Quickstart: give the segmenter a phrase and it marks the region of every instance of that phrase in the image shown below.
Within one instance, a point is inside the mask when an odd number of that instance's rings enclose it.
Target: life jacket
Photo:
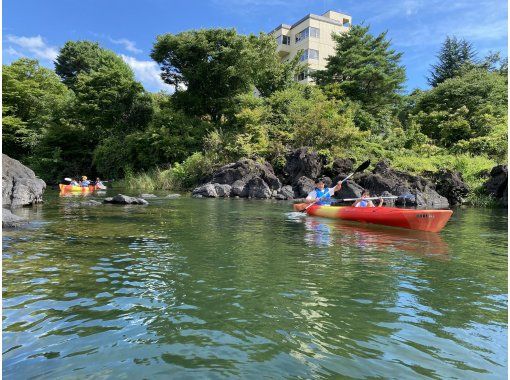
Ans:
[[[356,207],[367,207],[368,205],[368,201],[364,200],[362,200],[358,203],[357,203]]]
[[[321,191],[320,189],[316,188],[315,190],[317,199],[322,199],[319,201],[315,203],[318,205],[330,205],[331,203],[331,196],[329,192],[329,188],[325,188]]]

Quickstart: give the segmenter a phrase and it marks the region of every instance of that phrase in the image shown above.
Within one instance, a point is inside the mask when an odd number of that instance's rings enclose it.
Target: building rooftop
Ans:
[[[325,16],[327,14],[333,11],[328,11],[321,15],[309,14],[305,16],[293,24],[291,25],[285,24],[281,24],[269,32],[268,34],[270,34],[281,28],[290,29],[291,29],[298,25],[304,21],[309,18],[324,22],[325,22],[340,26],[343,26],[343,23],[339,21]],[[349,16],[345,14],[344,14],[340,14],[342,15]],[[340,12],[336,12],[334,13],[338,13]]]

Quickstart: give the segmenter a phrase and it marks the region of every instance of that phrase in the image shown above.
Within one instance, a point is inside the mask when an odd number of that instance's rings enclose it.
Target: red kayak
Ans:
[[[450,210],[428,210],[406,209],[387,207],[363,207],[341,206],[327,206],[313,205],[306,210],[308,215],[315,216],[361,222],[371,223],[389,226],[432,232],[438,232],[442,230],[454,212]],[[293,209],[298,210],[301,208],[301,204],[295,204]]]

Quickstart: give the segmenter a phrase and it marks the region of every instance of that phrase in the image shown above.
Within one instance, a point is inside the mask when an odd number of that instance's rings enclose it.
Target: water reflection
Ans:
[[[69,199],[58,198],[56,203],[47,202],[41,217],[48,221],[38,229],[6,232],[3,242],[4,310],[3,318],[4,378],[165,378],[172,377],[259,378],[263,374],[277,378],[388,378],[499,378],[505,376],[507,300],[506,289],[506,231],[501,224],[489,230],[484,220],[495,216],[477,211],[479,218],[460,213],[443,235],[308,217],[265,202],[234,200],[175,200],[143,207],[71,207]]]
[[[447,258],[449,250],[448,244],[442,238],[440,234],[421,231],[417,231],[366,224],[311,217],[299,219],[305,225],[305,240],[308,244],[320,247],[330,247],[334,245],[354,246],[363,252],[381,251],[388,252],[402,251],[409,253]]]

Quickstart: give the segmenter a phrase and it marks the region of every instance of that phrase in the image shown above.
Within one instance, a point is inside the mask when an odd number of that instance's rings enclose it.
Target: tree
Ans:
[[[455,148],[455,152],[459,152],[461,147],[474,154],[497,154],[499,158],[504,156],[500,153],[506,151],[506,137],[501,126],[506,124],[508,108],[507,76],[497,71],[490,71],[486,68],[476,66],[461,73],[453,78],[448,79],[426,92],[416,93],[415,98],[415,105],[410,119],[421,125],[421,131],[441,146]],[[475,151],[474,147],[483,148]]]
[[[3,152],[14,158],[20,159],[31,154],[34,148],[39,142],[45,131],[63,111],[72,100],[73,94],[60,81],[57,75],[52,71],[39,65],[37,60],[22,58],[9,65],[3,65],[3,81],[2,85],[3,95],[3,134],[2,138],[3,146]]]
[[[79,74],[84,73],[89,73],[93,71],[106,66],[111,67],[116,67],[122,69],[124,76],[133,78],[133,74],[130,68],[125,64],[121,58],[112,51],[100,47],[98,43],[87,41],[67,41],[61,49],[55,61],[55,72],[61,77],[63,82],[70,88],[74,90],[77,80]]]
[[[256,85],[264,96],[289,85],[293,76],[294,63],[283,64],[279,62],[274,43],[270,37],[262,35],[258,37],[238,35],[234,29],[208,29],[196,31],[187,31],[176,35],[166,34],[157,37],[151,56],[161,67],[163,80],[176,88],[174,103],[190,115],[202,117],[208,115],[213,122],[219,122],[225,114],[226,110],[231,108],[237,96],[249,92]]]
[[[88,130],[92,141],[97,143],[101,138],[114,133],[125,133],[145,129],[152,116],[152,108],[151,99],[140,83],[136,81],[132,70],[121,58],[112,51],[102,48],[96,43],[85,41],[68,41],[60,51],[55,63],[56,71],[62,79],[76,94],[76,104],[74,108],[74,118]]]
[[[476,54],[471,44],[466,40],[448,36],[444,42],[437,57],[439,61],[437,64],[433,65],[427,82],[432,86],[435,87],[447,79],[452,78],[458,75],[463,66],[470,63],[474,63],[474,59]]]
[[[335,54],[327,58],[326,69],[315,72],[313,76],[318,84],[322,86],[338,83],[341,91],[350,99],[361,103],[363,107],[372,113],[376,113],[379,108],[395,102],[405,80],[405,68],[399,64],[402,54],[390,48],[390,41],[386,40],[386,31],[375,37],[369,34],[369,26],[355,25],[346,33],[332,35],[336,43]]]

